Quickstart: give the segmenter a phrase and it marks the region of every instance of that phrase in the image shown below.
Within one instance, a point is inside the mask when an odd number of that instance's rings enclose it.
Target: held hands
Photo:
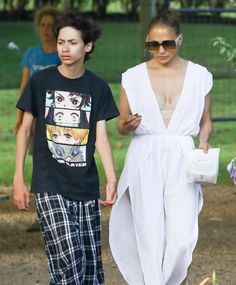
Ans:
[[[24,183],[25,182],[15,182],[14,180],[14,183],[13,188],[14,186],[13,194],[13,198],[15,206],[20,210],[29,211],[29,206],[30,198],[29,191],[27,187]]]
[[[104,206],[112,206],[115,202],[117,198],[117,194],[116,190],[117,184],[116,182],[108,182],[106,186],[106,199],[104,200],[100,200],[100,203]]]

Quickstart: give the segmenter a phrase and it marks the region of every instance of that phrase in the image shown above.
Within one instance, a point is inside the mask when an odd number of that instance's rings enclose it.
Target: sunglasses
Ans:
[[[161,46],[167,51],[172,51],[176,50],[177,45],[177,41],[179,36],[174,40],[165,40],[160,43],[161,42],[155,41],[148,41],[145,43],[146,45],[147,50],[150,52],[155,52],[159,51],[159,50]]]

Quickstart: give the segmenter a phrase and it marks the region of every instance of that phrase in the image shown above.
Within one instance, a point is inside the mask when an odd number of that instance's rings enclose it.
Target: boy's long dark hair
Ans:
[[[94,44],[97,39],[101,36],[101,31],[94,21],[92,19],[88,19],[84,17],[78,12],[70,11],[72,12],[65,12],[58,16],[53,25],[53,31],[57,40],[59,33],[59,32],[62,28],[67,27],[72,27],[80,31],[83,42],[86,44],[90,42],[93,42],[93,46],[90,52],[86,53],[85,57],[85,61],[89,59],[89,55],[94,49]]]

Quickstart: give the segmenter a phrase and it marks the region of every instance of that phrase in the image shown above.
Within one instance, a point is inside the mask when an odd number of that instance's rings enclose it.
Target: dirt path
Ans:
[[[232,187],[221,187],[215,186],[204,188],[204,207],[200,216],[200,235],[198,244],[194,253],[193,262],[189,274],[188,280],[190,285],[196,285],[204,278],[209,275],[215,270],[219,280],[219,285],[236,285],[236,196],[232,191]],[[34,284],[46,285],[49,283],[46,260],[43,248],[43,244],[40,233],[26,233],[26,229],[34,220],[37,214],[19,212],[13,207],[11,199],[0,202],[0,285],[36,285]],[[103,256],[107,285],[123,285],[127,284],[123,280],[111,256],[108,244],[108,227],[109,209],[105,208],[102,216],[103,224]],[[5,189],[0,189],[0,193],[12,193]]]

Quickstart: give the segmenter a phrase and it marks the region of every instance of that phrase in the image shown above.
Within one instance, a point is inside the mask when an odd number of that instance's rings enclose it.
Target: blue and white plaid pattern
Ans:
[[[36,202],[39,220],[45,244],[45,248],[48,258],[48,262],[49,272],[51,279],[50,285],[104,285],[104,275],[101,257],[101,225],[100,220],[101,214],[99,201],[95,200],[83,202],[84,201],[72,201],[60,195],[51,193],[36,193]]]

